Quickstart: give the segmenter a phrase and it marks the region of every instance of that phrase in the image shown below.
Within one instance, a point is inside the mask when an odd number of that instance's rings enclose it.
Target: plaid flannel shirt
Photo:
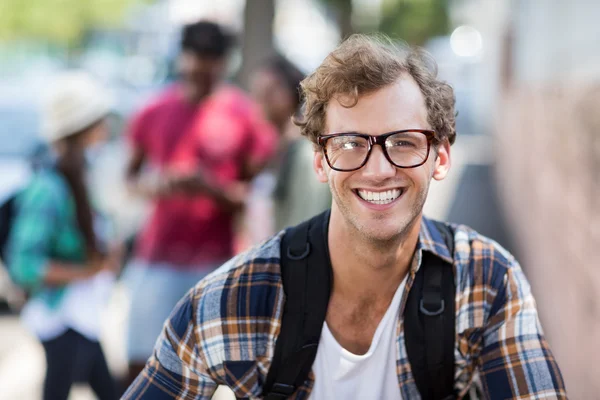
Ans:
[[[280,233],[260,246],[238,256],[198,283],[177,305],[168,320],[145,369],[126,392],[124,399],[210,399],[218,385],[225,385],[232,389],[237,398],[260,398],[281,325],[284,297],[279,264]],[[478,372],[487,398],[496,399],[566,399],[566,393],[561,373],[544,337],[530,287],[517,261],[496,243],[464,226],[452,226],[455,230],[455,250],[453,260],[456,283],[455,389],[462,397]],[[452,257],[440,233],[432,222],[423,217],[419,241],[401,304],[401,316],[424,250],[452,262]],[[420,399],[407,356],[401,318],[397,326],[396,354],[399,389],[403,399]],[[300,400],[309,398],[314,382],[313,373],[291,398]]]

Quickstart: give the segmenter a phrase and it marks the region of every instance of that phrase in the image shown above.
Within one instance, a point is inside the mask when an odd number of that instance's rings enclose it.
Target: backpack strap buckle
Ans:
[[[274,397],[272,398],[278,399],[276,398],[286,399],[292,395],[295,391],[295,390],[294,386],[280,383],[275,383],[272,387],[269,396]]]

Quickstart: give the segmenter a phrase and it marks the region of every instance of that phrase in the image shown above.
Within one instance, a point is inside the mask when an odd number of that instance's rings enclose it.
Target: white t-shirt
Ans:
[[[28,302],[21,313],[21,317],[25,326],[42,341],[51,340],[61,335],[70,328],[76,331],[92,341],[98,341],[101,331],[101,313],[105,306],[115,281],[114,273],[107,271],[102,271],[92,277],[68,285],[66,292],[57,308],[52,309],[41,299],[35,298]]]
[[[98,341],[101,331],[101,314],[108,300],[117,275],[109,271],[102,271],[89,278],[77,281],[67,285],[65,293],[56,308],[51,308],[44,300],[35,297],[27,303],[21,313],[21,318],[25,326],[41,341],[51,340],[63,334],[70,328],[76,331],[92,341]],[[109,222],[97,215],[94,221],[94,229],[100,245],[105,243],[110,234]]]
[[[399,315],[400,304],[406,281],[406,277],[397,290],[389,307],[377,328],[370,347],[365,355],[356,355],[346,350],[338,343],[325,323],[323,328],[313,369],[315,376],[315,384],[310,396],[310,400],[366,399],[402,400],[399,386],[396,367],[396,328]]]

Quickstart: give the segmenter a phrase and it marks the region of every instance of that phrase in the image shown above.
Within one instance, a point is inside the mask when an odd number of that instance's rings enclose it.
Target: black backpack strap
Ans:
[[[6,255],[8,240],[10,235],[10,231],[12,227],[17,210],[16,204],[16,200],[17,194],[13,194],[5,201],[0,206],[0,262],[4,263],[5,267],[7,264]]]
[[[416,276],[408,297],[404,318],[406,347],[414,378],[422,398],[426,400],[433,400],[454,399],[454,357],[455,335],[455,285],[453,267],[448,262],[429,252],[423,251],[421,266]],[[450,227],[442,223],[434,222],[438,230],[442,236],[452,256],[454,251],[453,233]]]
[[[327,230],[329,219],[329,210],[300,225],[289,229],[282,238],[281,247],[281,271],[284,291],[286,296],[280,333],[276,343],[274,357],[263,388],[263,393],[265,400],[285,399],[291,396],[307,379],[316,355],[321,333],[327,310],[331,288],[332,275],[327,243]]]

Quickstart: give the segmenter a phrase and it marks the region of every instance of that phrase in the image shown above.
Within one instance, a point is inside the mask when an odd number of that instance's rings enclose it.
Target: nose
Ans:
[[[363,173],[366,177],[381,178],[386,178],[395,176],[396,172],[396,167],[388,161],[383,152],[383,149],[378,145],[374,145],[372,149],[368,160],[366,164],[363,168]]]

